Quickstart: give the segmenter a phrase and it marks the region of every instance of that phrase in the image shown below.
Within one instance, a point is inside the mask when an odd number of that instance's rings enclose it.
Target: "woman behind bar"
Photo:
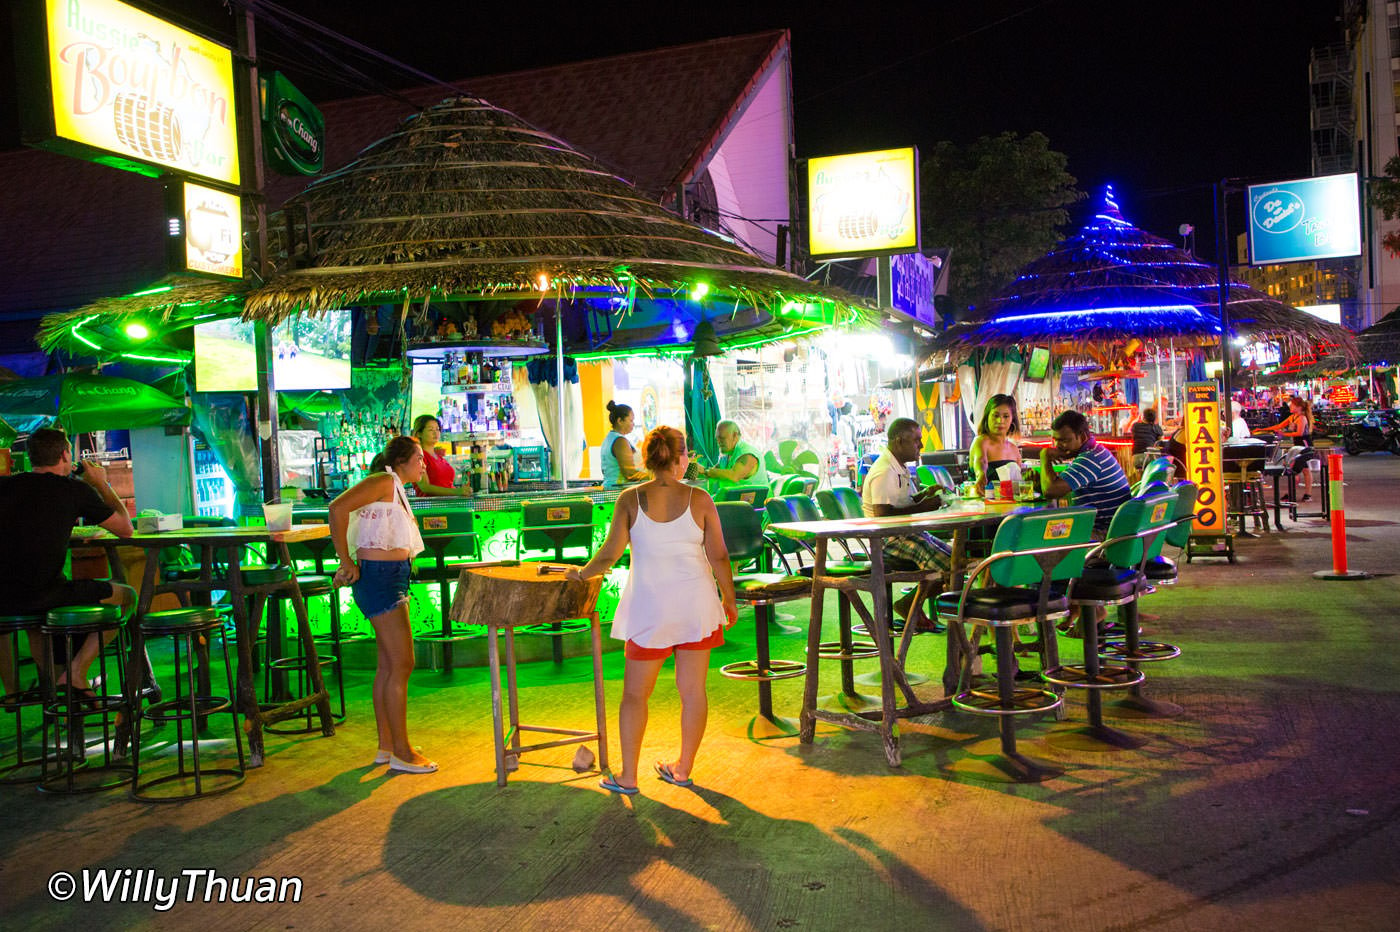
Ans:
[[[1007,394],[994,394],[988,401],[978,424],[977,435],[969,452],[969,465],[976,477],[978,495],[984,494],[987,484],[995,478],[997,469],[1013,463],[1019,467],[1021,460],[1020,444],[1010,438],[1020,436],[1019,417],[1015,398]]]
[[[441,437],[440,421],[432,414],[423,414],[413,421],[412,436],[420,442],[424,461],[424,473],[415,483],[418,493],[425,496],[463,495],[463,491],[455,486],[455,471],[452,465],[437,452],[437,445]]]
[[[606,404],[611,428],[604,439],[601,449],[601,458],[605,489],[619,488],[630,482],[640,482],[649,478],[649,473],[635,467],[635,451],[627,436],[634,428],[636,420],[631,406],[610,401]]]
[[[378,731],[378,750],[374,764],[388,763],[391,770],[409,773],[431,773],[438,768],[409,743],[406,720],[407,683],[415,663],[408,612],[411,559],[425,548],[402,486],[421,479],[425,457],[417,439],[401,436],[392,439],[371,464],[371,474],[335,499],[329,506],[329,525],[339,564],[333,580],[337,586],[352,585],[355,603],[374,628],[378,649],[378,663],[373,686],[373,701]]]
[[[1310,403],[1298,396],[1293,396],[1288,402],[1290,413],[1281,423],[1260,429],[1261,432],[1272,431],[1277,432],[1279,436],[1291,438],[1295,451],[1292,455],[1291,470],[1295,476],[1302,475],[1300,502],[1311,502],[1312,466],[1320,461],[1320,456],[1312,445],[1313,433],[1313,415]]]
[[[606,573],[631,543],[633,563],[613,621],[612,637],[625,641],[624,689],[618,720],[623,766],[620,774],[607,776],[600,785],[611,792],[632,795],[638,792],[638,762],[648,717],[648,701],[664,661],[674,653],[677,686],[681,699],[681,747],[678,759],[653,765],[660,780],[680,786],[692,785],[691,774],[707,720],[706,679],[710,650],[723,643],[723,629],[737,620],[734,583],[716,507],[707,492],[682,482],[689,459],[682,432],[664,425],[649,432],[643,444],[644,461],[654,479],[623,492],[618,498],[608,537],[596,555],[584,567],[568,572],[572,580]]]

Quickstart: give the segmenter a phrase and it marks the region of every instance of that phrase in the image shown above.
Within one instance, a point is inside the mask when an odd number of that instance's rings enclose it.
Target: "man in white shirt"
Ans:
[[[942,505],[936,486],[916,493],[906,464],[917,459],[922,448],[921,426],[913,419],[901,417],[893,420],[887,429],[887,446],[867,473],[862,488],[862,508],[865,515],[871,517],[914,514],[938,510]],[[922,569],[937,569],[946,576],[951,568],[951,545],[926,532],[914,532],[905,536],[885,538],[882,549],[885,557],[914,563]],[[895,604],[895,616],[904,616],[913,596]]]

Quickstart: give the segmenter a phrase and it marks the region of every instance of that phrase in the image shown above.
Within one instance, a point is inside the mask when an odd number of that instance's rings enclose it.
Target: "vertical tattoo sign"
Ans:
[[[1225,532],[1224,491],[1221,470],[1221,421],[1218,384],[1214,381],[1204,382],[1188,382],[1185,386],[1185,417],[1183,429],[1187,475],[1198,487],[1196,518],[1192,530],[1202,533],[1220,534]]]

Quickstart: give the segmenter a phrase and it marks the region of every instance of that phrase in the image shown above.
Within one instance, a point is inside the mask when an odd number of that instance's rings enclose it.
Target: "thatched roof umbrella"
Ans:
[[[76,309],[44,316],[35,340],[44,351],[66,350],[83,356],[98,352],[118,357],[125,352],[139,360],[147,358],[175,363],[188,361],[188,354],[161,340],[162,335],[190,327],[197,320],[236,316],[242,310],[242,296],[249,286],[242,282],[205,279],[186,275],[168,275],[146,288],[132,294],[104,298]],[[122,333],[122,328],[139,320],[155,337],[155,344],[139,345]]]
[[[597,299],[617,317],[636,311],[644,301],[670,295],[688,296],[703,282],[718,334],[802,332],[813,317],[845,321],[862,314],[859,299],[808,282],[762,261],[733,243],[667,211],[588,156],[504,110],[474,97],[445,100],[405,120],[396,132],[367,147],[355,161],[315,182],[288,202],[271,224],[278,273],[247,296],[244,317],[277,322],[291,314],[351,305],[406,300]]]
[[[1379,366],[1386,366],[1400,363],[1400,313],[1393,312],[1375,324],[1357,334],[1356,339],[1358,359],[1363,363]]]
[[[1173,341],[1176,347],[1218,345],[1220,334],[1218,271],[1168,241],[1135,227],[1123,218],[1109,190],[1099,211],[1077,234],[1063,241],[1043,257],[1025,266],[1019,276],[983,308],[979,320],[950,329],[934,346],[967,355],[979,347],[1009,347],[1031,343],[1052,343],[1059,354],[1103,359],[1105,350],[1132,341]],[[1355,353],[1352,338],[1346,330],[1299,311],[1233,280],[1228,286],[1227,307],[1230,337],[1281,343],[1286,350],[1310,350],[1317,344],[1337,345],[1345,354]]]

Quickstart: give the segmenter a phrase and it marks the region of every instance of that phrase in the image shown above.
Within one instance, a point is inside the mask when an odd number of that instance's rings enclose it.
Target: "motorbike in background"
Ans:
[[[1400,420],[1395,411],[1371,411],[1353,423],[1343,428],[1341,439],[1342,445],[1348,454],[1353,456],[1368,452],[1386,451],[1400,456]]]

